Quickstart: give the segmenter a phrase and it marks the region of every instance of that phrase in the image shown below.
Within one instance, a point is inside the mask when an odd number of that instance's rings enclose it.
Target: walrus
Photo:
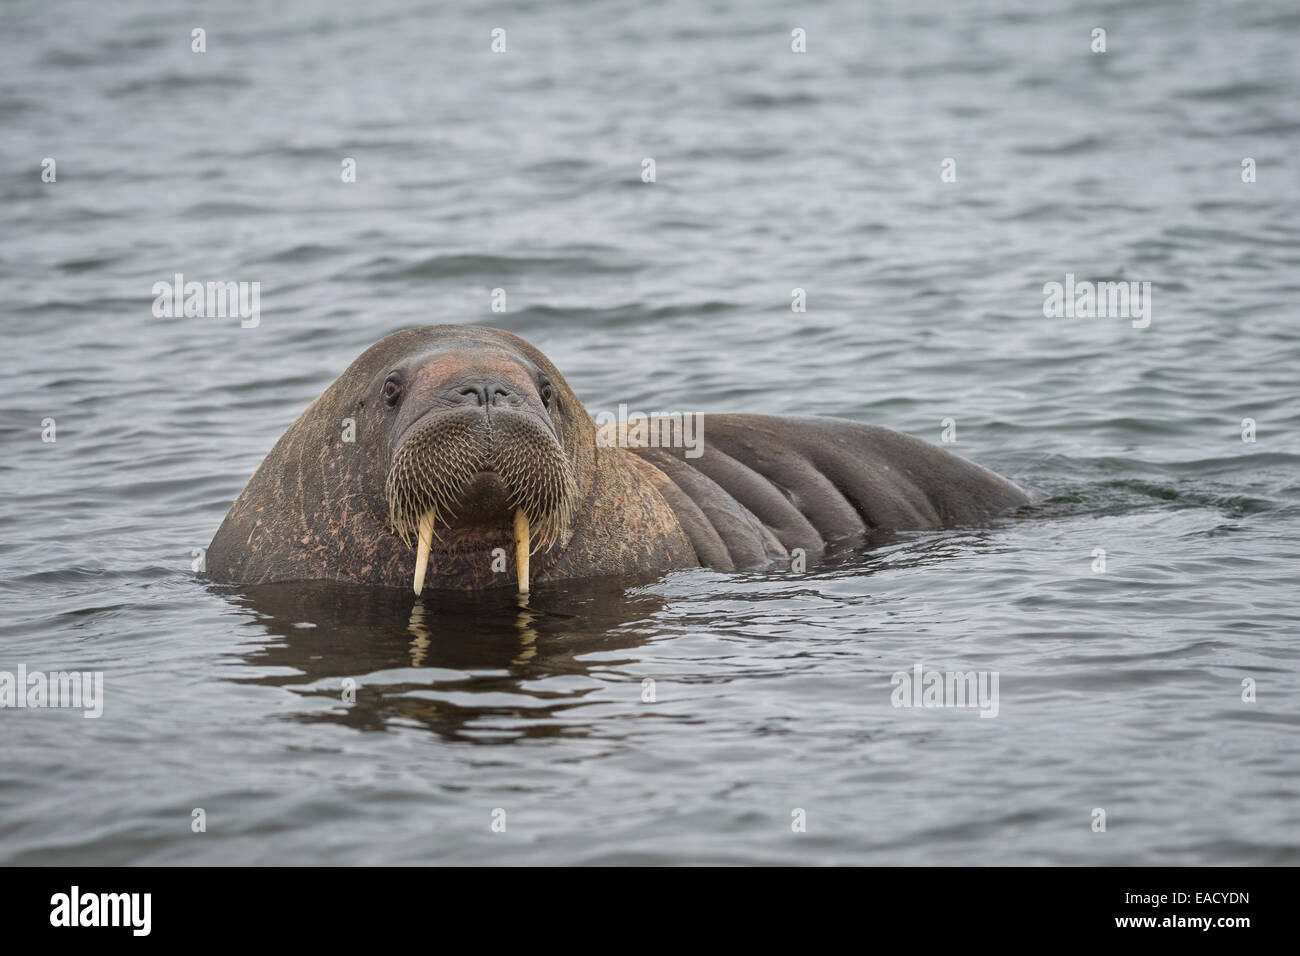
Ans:
[[[1029,503],[1028,493],[1005,478],[938,447],[894,431],[840,419],[708,413],[698,447],[653,447],[608,424],[600,429],[547,356],[515,334],[479,326],[438,325],[396,331],[367,349],[302,414],[277,442],[234,503],[206,551],[207,574],[216,583],[245,584],[318,579],[402,588],[470,590],[515,586],[523,594],[537,581],[651,574],[692,567],[734,571],[789,561],[798,548],[814,560],[833,542],[864,540],[875,532],[940,528],[977,523]]]

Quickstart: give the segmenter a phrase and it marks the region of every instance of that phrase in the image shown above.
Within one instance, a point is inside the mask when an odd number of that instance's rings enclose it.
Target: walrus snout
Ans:
[[[552,428],[530,409],[495,401],[501,393],[469,391],[464,403],[455,408],[433,410],[415,421],[402,435],[392,457],[385,485],[390,523],[395,534],[409,544],[414,534],[417,544],[417,594],[437,529],[453,526],[466,515],[479,525],[498,511],[503,520],[515,519],[516,549],[548,549],[563,541],[577,503],[577,485],[572,467]]]

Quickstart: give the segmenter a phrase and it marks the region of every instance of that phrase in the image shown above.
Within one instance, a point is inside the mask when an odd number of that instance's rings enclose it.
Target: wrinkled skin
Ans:
[[[1027,493],[1003,478],[932,445],[891,431],[835,419],[705,415],[702,456],[689,458],[679,449],[613,447],[598,443],[595,424],[562,377],[541,352],[511,333],[474,326],[430,326],[391,334],[363,353],[284,433],[232,507],[207,551],[207,572],[216,582],[244,584],[319,579],[410,588],[415,564],[413,517],[437,504],[438,513],[425,588],[470,590],[515,586],[512,514],[522,501],[533,520],[532,581],[643,574],[704,565],[722,570],[757,567],[787,558],[796,547],[815,558],[830,541],[865,541],[880,531],[936,528],[975,523],[1030,502]],[[354,422],[355,441],[343,441],[346,418]]]

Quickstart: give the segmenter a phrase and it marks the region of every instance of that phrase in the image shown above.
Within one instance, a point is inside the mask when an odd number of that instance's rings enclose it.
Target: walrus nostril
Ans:
[[[507,398],[511,396],[510,390],[497,383],[481,383],[477,385],[461,387],[458,391],[460,395],[474,398],[479,406],[495,406],[500,398]]]

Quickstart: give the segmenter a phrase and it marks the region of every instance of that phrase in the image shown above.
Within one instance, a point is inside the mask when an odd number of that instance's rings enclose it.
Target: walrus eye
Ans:
[[[539,394],[543,405],[549,409],[553,394],[552,385],[548,382],[544,381],[539,390]]]
[[[385,383],[383,387],[382,394],[385,401],[390,407],[395,405],[401,396],[402,389],[400,383],[395,380],[390,378]]]

